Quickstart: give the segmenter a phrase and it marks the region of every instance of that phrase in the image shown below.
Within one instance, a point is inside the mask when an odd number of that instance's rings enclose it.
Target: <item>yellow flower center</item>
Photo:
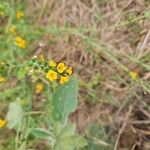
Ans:
[[[57,79],[57,73],[55,71],[51,70],[50,69],[46,75],[47,79],[50,79],[48,80],[52,81]]]
[[[64,72],[66,68],[64,64],[65,63],[59,63],[57,67],[57,70],[59,73],[63,73]]]

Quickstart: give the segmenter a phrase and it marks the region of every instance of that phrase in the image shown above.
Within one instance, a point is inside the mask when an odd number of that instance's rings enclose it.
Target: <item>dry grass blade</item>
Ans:
[[[128,112],[127,111],[126,116],[120,129],[119,130],[118,136],[115,144],[114,150],[119,150],[119,146],[120,138],[126,127],[128,122],[129,122],[129,119],[134,108],[135,104],[135,103],[131,105],[130,106]]]

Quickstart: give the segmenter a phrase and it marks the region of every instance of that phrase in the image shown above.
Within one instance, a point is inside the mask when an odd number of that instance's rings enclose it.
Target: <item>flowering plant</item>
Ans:
[[[7,102],[9,105],[7,114],[0,118],[0,130],[7,128],[10,130],[14,130],[15,136],[13,143],[12,149],[19,150],[28,150],[28,144],[32,137],[34,142],[40,138],[44,139],[48,145],[49,149],[58,150],[72,150],[76,148],[83,147],[86,143],[85,139],[81,136],[75,133],[75,125],[68,122],[69,114],[75,111],[77,107],[78,88],[77,79],[76,75],[72,75],[73,71],[71,67],[66,66],[65,64],[61,62],[57,63],[52,60],[48,61],[41,55],[36,56],[31,59],[29,57],[31,47],[33,40],[37,40],[42,36],[42,32],[35,29],[33,33],[29,32],[33,30],[33,29],[30,25],[24,12],[22,8],[18,8],[14,11],[7,2],[2,2],[0,5],[0,21],[3,22],[3,29],[1,38],[3,41],[1,47],[3,50],[0,56],[0,86],[3,87],[2,94],[2,100]],[[40,108],[35,109],[34,107],[39,106],[40,104]],[[8,24],[5,27],[5,21]]]

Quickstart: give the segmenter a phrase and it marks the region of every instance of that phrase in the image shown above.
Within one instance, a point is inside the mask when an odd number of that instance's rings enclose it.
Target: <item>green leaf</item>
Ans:
[[[50,137],[50,132],[42,128],[34,128],[31,133],[32,134],[37,137],[39,138],[43,138],[44,139]]]
[[[77,98],[78,94],[77,77],[75,76],[73,76],[69,82],[69,83],[66,84],[61,86],[54,94],[52,100],[52,116],[55,121],[59,121],[63,123],[67,120],[67,118],[70,113],[75,111],[77,107]]]
[[[18,72],[18,76],[20,80],[21,79],[25,78],[26,72],[25,68],[20,68]]]
[[[150,11],[146,11],[148,12],[145,12],[144,16],[148,19],[150,19]]]
[[[26,148],[26,142],[22,142],[20,148],[19,146],[19,150],[25,150]]]
[[[60,123],[58,122],[57,121],[54,125],[54,131],[55,137],[57,137],[62,138],[62,139],[73,135],[75,130],[75,125],[71,124],[67,124],[69,125],[63,127],[63,131],[62,128],[62,127]]]
[[[59,136],[59,139],[62,139],[67,138],[73,135],[74,135],[75,129],[75,125],[73,124],[68,124],[68,125],[64,127]]]
[[[81,136],[77,135],[73,135],[68,137],[62,139],[62,138],[56,141],[54,148],[54,150],[61,150],[59,149],[64,150],[74,150],[76,148],[80,148],[86,146],[87,144],[86,140]]]
[[[57,123],[59,122],[55,123],[53,130],[54,135],[55,139],[55,142],[53,146],[53,150],[72,150],[76,148],[80,148],[85,146],[87,144],[85,139],[83,137],[76,134],[75,133],[75,126],[73,124],[69,124],[65,126],[63,126],[59,123]]]
[[[54,124],[53,131],[54,134],[56,138],[57,137],[60,135],[61,131],[61,126],[60,122],[55,122]]]
[[[10,103],[9,108],[6,119],[7,119],[8,123],[7,125],[9,129],[11,129],[22,121],[23,116],[23,112],[21,107],[19,103],[17,102],[12,102],[14,103]]]

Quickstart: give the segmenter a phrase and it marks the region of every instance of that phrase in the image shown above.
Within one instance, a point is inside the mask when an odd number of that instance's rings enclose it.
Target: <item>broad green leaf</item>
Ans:
[[[12,102],[14,103],[10,103],[8,113],[6,118],[8,122],[7,127],[8,125],[8,128],[12,129],[14,127],[22,121],[23,116],[23,112],[21,107],[19,103],[17,102]]]
[[[64,138],[68,137],[73,135],[75,130],[75,125],[71,124],[65,125],[67,126],[62,127],[62,125],[58,122],[57,121],[54,125],[54,131],[55,137]],[[62,129],[63,128],[63,131]]]
[[[85,147],[87,144],[87,142],[85,138],[81,136],[75,135],[73,139],[74,147],[78,148]]]
[[[75,76],[73,76],[69,82],[69,83],[66,84],[61,86],[54,94],[52,100],[52,116],[55,121],[61,121],[63,123],[66,121],[69,114],[70,113],[75,111],[77,106],[78,87],[77,84],[77,77]]]
[[[86,140],[81,136],[77,135],[72,135],[72,136],[57,140],[56,142],[53,150],[61,150],[59,149],[64,150],[74,150],[76,148],[80,148],[86,146],[87,144]]]
[[[68,125],[64,127],[60,134],[59,139],[63,139],[71,136],[74,135],[75,129],[75,125],[73,124],[68,124]]]
[[[73,124],[69,124],[65,126],[63,126],[59,123],[55,123],[53,131],[55,139],[55,142],[53,146],[53,150],[72,150],[76,148],[84,147],[86,144],[86,140],[81,136],[75,134],[75,126]]]
[[[41,138],[46,138],[50,137],[50,132],[45,129],[41,128],[34,128],[31,133],[36,137]]]

